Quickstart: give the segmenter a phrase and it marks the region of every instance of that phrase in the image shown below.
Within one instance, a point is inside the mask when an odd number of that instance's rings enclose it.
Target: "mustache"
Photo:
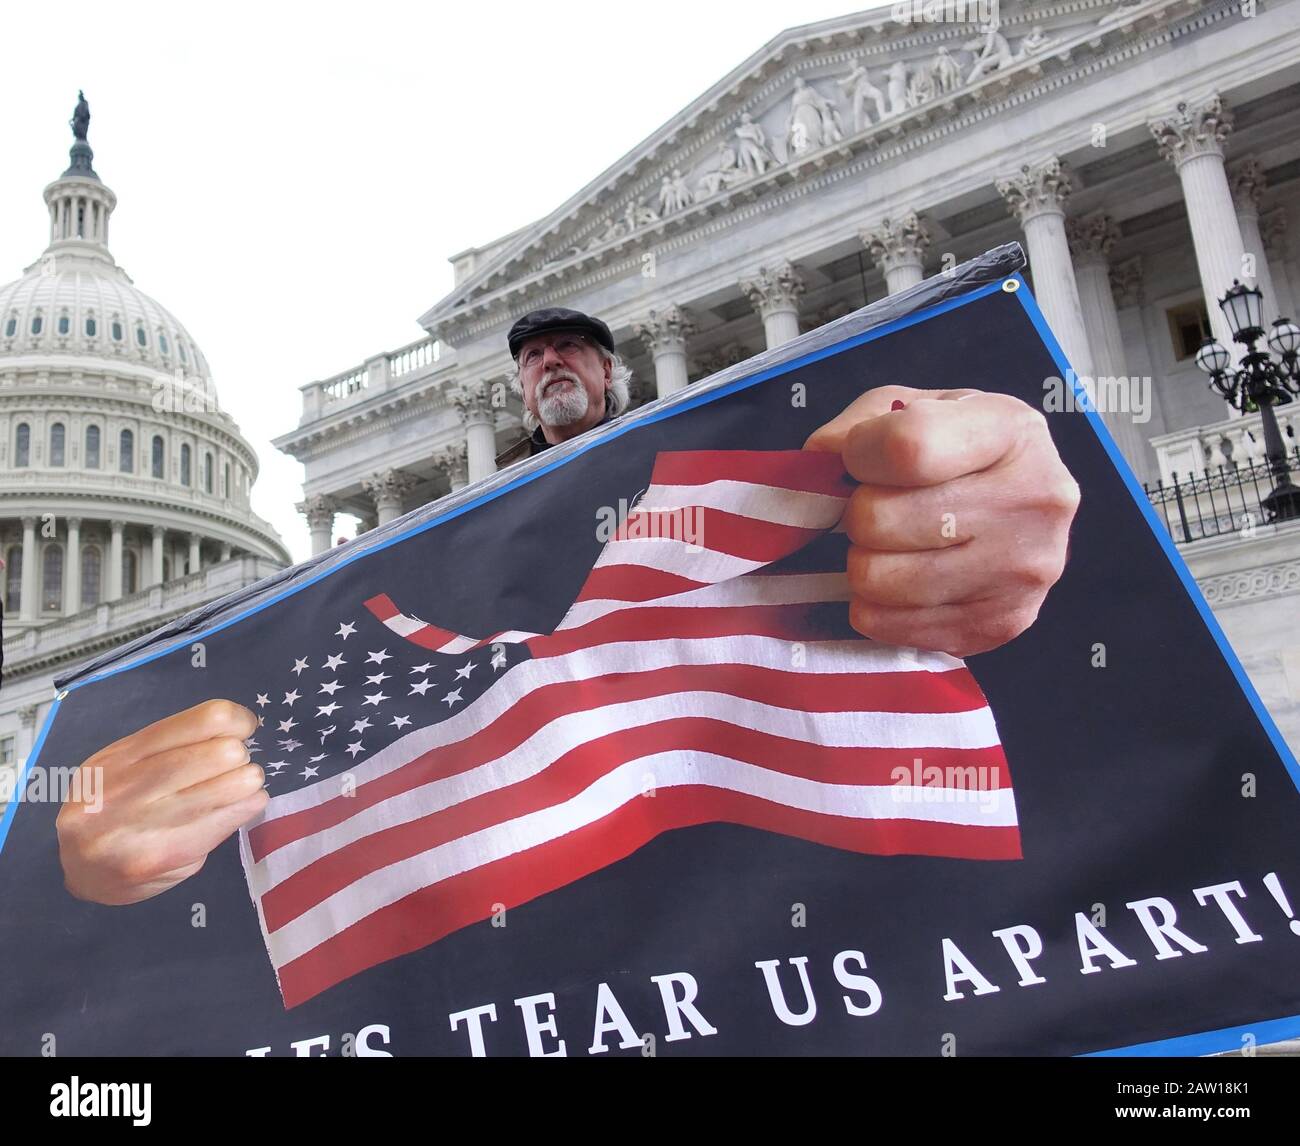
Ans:
[[[538,397],[542,397],[552,384],[557,381],[566,380],[580,386],[582,381],[571,371],[564,369],[559,369],[546,373],[539,382],[537,388]]]

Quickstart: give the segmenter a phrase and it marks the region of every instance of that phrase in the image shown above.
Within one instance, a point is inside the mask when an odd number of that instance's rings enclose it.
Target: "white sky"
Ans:
[[[114,256],[139,286],[178,316],[205,351],[222,401],[259,454],[262,470],[252,500],[300,561],[310,553],[305,522],[292,506],[301,498],[302,466],[269,444],[299,422],[301,384],[331,375],[422,336],[415,318],[451,288],[450,255],[519,227],[554,208],[783,29],[873,6],[872,0],[679,0],[536,3],[508,0],[473,3],[321,2],[117,3],[63,0],[55,6],[7,4],[0,25],[0,284],[16,278],[44,249],[48,225],[41,190],[67,167],[71,116],[79,87],[90,101],[96,171],[119,196],[110,238]]]

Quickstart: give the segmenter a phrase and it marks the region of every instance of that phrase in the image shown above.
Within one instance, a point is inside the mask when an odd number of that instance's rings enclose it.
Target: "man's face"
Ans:
[[[612,367],[592,340],[582,332],[558,331],[529,338],[521,347],[518,357],[524,402],[528,410],[538,418],[544,429],[574,432],[585,430],[599,421],[604,411],[604,394],[612,376]]]

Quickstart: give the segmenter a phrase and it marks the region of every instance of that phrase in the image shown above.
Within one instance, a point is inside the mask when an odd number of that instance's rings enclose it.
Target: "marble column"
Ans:
[[[1098,411],[1109,432],[1140,479],[1147,473],[1149,448],[1145,433],[1135,420],[1142,404],[1153,400],[1151,379],[1133,378],[1126,361],[1115,298],[1112,292],[1109,255],[1120,236],[1119,228],[1108,215],[1094,215],[1085,218],[1067,220],[1067,231],[1085,331],[1092,354]],[[1108,380],[1124,379],[1123,384]]]
[[[1245,264],[1242,269],[1242,281],[1259,289],[1263,295],[1263,312],[1265,327],[1269,327],[1280,311],[1280,304],[1260,226],[1260,210],[1263,194],[1266,188],[1266,177],[1261,163],[1252,157],[1234,164],[1228,169],[1229,183],[1243,246]]]
[[[65,554],[64,579],[64,614],[68,615],[78,612],[81,607],[81,518],[71,516],[67,521],[67,544]]]
[[[326,495],[313,495],[297,505],[297,510],[306,517],[310,532],[311,546],[311,554],[314,556],[327,550],[332,547],[334,522],[337,511],[337,503]]]
[[[1053,157],[1039,163],[1024,165],[1016,175],[997,182],[997,189],[1023,228],[1035,296],[1071,367],[1078,376],[1094,376],[1094,370],[1065,228],[1065,207],[1072,189],[1070,174],[1057,158]]]
[[[163,564],[165,533],[165,527],[158,525],[154,525],[151,530],[152,536],[152,545],[148,587],[163,584]]]
[[[1275,290],[1279,314],[1294,321],[1296,316],[1296,298],[1287,266],[1286,233],[1287,220],[1284,208],[1277,207],[1261,215],[1259,222],[1263,246],[1268,257]]]
[[[373,498],[376,508],[378,525],[382,526],[403,514],[403,501],[417,483],[414,477],[400,470],[390,468],[362,481],[363,489]]]
[[[1173,165],[1180,179],[1206,307],[1215,338],[1228,349],[1239,352],[1218,302],[1235,281],[1243,277],[1244,244],[1224,163],[1224,144],[1232,128],[1233,118],[1216,94],[1194,103],[1180,102],[1171,116],[1152,121],[1149,126],[1162,155]]]
[[[487,387],[480,383],[468,385],[460,390],[453,399],[465,429],[465,437],[467,453],[468,481],[476,482],[496,471],[495,417]]]
[[[467,445],[463,442],[456,445],[444,448],[433,459],[435,467],[447,479],[450,491],[454,492],[465,487],[468,483],[468,468]]]
[[[108,563],[106,574],[106,594],[102,599],[106,601],[116,601],[122,596],[123,584],[123,536],[125,521],[113,519],[110,523],[110,541]]]
[[[223,563],[230,560],[232,555],[232,547],[230,543],[221,543],[219,551],[219,562]]]
[[[196,533],[189,533],[188,538],[188,549],[187,574],[192,574],[201,571],[201,536]]]
[[[695,330],[694,319],[688,309],[674,304],[670,304],[660,310],[651,310],[643,321],[634,324],[634,332],[641,340],[652,357],[654,365],[657,397],[665,397],[685,387],[689,382],[686,352],[687,339]]]
[[[23,621],[35,621],[38,616],[38,574],[36,520],[34,516],[24,516],[21,520],[23,531],[21,577],[21,599],[19,619]]]
[[[931,240],[925,221],[914,212],[909,212],[895,221],[886,217],[877,227],[860,232],[860,238],[871,257],[884,276],[889,295],[896,294],[922,281],[925,277],[923,265],[925,251]]]
[[[789,260],[783,260],[769,267],[761,267],[754,276],[741,281],[740,288],[762,317],[767,348],[772,348],[797,338],[800,333],[798,302],[805,289],[804,276]]]

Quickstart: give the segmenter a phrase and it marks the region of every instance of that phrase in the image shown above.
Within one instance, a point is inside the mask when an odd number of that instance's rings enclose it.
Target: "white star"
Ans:
[[[376,705],[390,698],[381,692],[375,693],[366,695],[365,700],[365,704]]]
[[[400,729],[406,725],[411,723],[410,718],[406,716],[400,716],[395,718],[390,722],[392,726]]]
[[[412,667],[409,671],[413,674],[423,674],[433,669],[434,665],[427,662],[421,665]]]
[[[351,729],[351,731],[358,733],[362,733],[372,725],[367,718],[363,718],[354,723]]]
[[[382,665],[383,661],[387,659],[391,659],[391,655],[385,649],[377,652],[370,652],[367,656],[367,663],[373,662]]]
[[[319,735],[322,743],[327,736],[335,732],[337,726],[330,726],[330,727],[321,731]]]
[[[381,673],[366,677],[366,683],[378,685],[382,683],[383,680],[389,679],[390,674],[385,673]]]
[[[321,683],[319,691],[323,693],[327,693],[332,696],[339,688],[346,687],[336,681]]]
[[[340,665],[348,663],[341,654],[334,654],[326,658],[322,667],[328,671],[336,671]]]
[[[255,703],[260,707],[264,707],[270,703],[267,694],[262,694],[258,693]]]
[[[410,694],[418,694],[422,696],[426,693],[429,688],[433,687],[431,682],[427,680],[422,680],[415,683],[411,687]]]
[[[323,716],[327,717],[342,706],[332,701],[329,705],[318,707],[318,716]]]
[[[345,750],[353,757],[363,750],[361,742],[359,741],[348,745]]]
[[[310,767],[306,767],[301,774],[303,779],[310,779],[318,775],[318,769]]]
[[[340,637],[345,640],[357,629],[353,623],[340,623],[340,627],[335,635]]]
[[[458,688],[444,697],[443,701],[451,707],[462,699],[460,695],[460,689]]]
[[[294,664],[291,670],[295,675],[300,675],[302,671],[309,667],[308,662],[305,658],[295,658]]]
[[[291,706],[298,699],[300,699],[300,694],[295,690],[291,692],[286,692],[282,703]]]
[[[257,716],[258,727],[264,726],[264,717],[260,715]]]
[[[308,764],[314,764],[327,758],[327,754],[320,754],[309,758]]]
[[[499,670],[506,665],[506,654],[504,649],[500,649],[494,655],[490,663],[494,670]]]
[[[286,732],[290,732],[297,724],[296,720],[290,718],[286,720],[279,722],[279,731]]]
[[[280,741],[279,744],[284,750],[292,752],[302,745],[301,743],[295,739],[287,739],[289,740]]]
[[[458,669],[455,675],[455,679],[468,679],[473,669],[476,665],[472,662],[467,662],[465,665]]]
[[[255,737],[251,737],[243,743],[251,750],[257,750],[258,742]]]
[[[271,769],[276,769],[278,775],[278,770],[286,767],[288,762],[284,761],[277,761],[266,764],[265,767]]]

